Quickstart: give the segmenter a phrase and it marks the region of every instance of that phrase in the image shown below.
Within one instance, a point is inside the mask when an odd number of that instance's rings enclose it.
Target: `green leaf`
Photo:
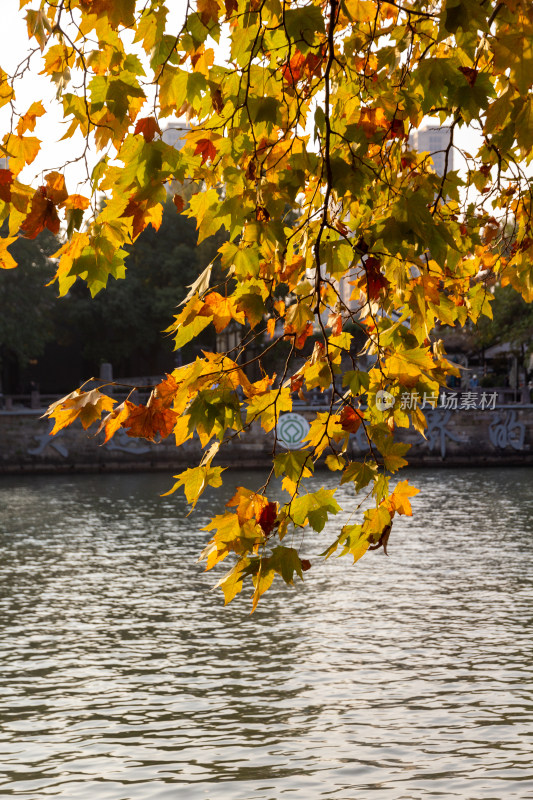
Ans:
[[[308,48],[308,43],[313,42],[316,33],[324,34],[325,30],[324,18],[321,9],[314,5],[310,6],[308,5],[301,8],[286,9],[284,17],[285,29],[288,35],[294,42],[298,43],[299,49],[304,53]]]
[[[377,465],[373,462],[350,462],[344,471],[341,480],[341,485],[346,483],[353,482],[356,491],[359,491],[377,477]]]
[[[368,391],[370,382],[368,373],[360,370],[349,370],[343,374],[343,386],[349,387],[351,394],[355,397]]]
[[[315,468],[311,456],[311,451],[307,449],[291,450],[286,452],[277,454],[274,459],[274,470],[276,477],[283,475],[289,477],[292,481],[297,482],[302,477],[310,477]]]
[[[267,122],[275,124],[277,120],[279,107],[279,103],[275,98],[269,97],[268,97],[250,101],[251,115],[254,123]]]
[[[273,549],[271,557],[269,559],[269,565],[282,577],[286,584],[292,585],[294,582],[294,576],[295,572],[303,581],[302,564],[298,552],[295,548],[283,546],[278,546]]]
[[[529,94],[528,96],[519,100],[515,105],[515,109],[520,108],[515,120],[516,130],[516,140],[521,152],[522,156],[526,157],[530,153],[533,148],[533,95]]]
[[[341,509],[334,497],[335,489],[331,490],[327,490],[322,488],[316,492],[307,494],[294,499],[288,508],[288,514],[291,520],[298,526],[305,526],[308,522],[314,530],[318,532],[322,531],[328,519],[329,514],[337,514]]]
[[[252,293],[247,293],[242,295],[238,298],[237,309],[243,312],[248,320],[251,327],[253,328],[260,322],[261,322],[266,312],[264,301],[260,294]]]
[[[362,525],[356,524],[343,526],[342,533],[340,540],[344,547],[341,556],[348,554],[352,555],[355,563],[366,553],[370,544],[368,532],[364,531]]]

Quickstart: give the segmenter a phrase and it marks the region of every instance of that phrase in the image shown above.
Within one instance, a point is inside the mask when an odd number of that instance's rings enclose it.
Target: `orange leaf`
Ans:
[[[63,205],[68,210],[85,210],[90,206],[90,201],[87,197],[77,194],[68,196]]]
[[[412,510],[409,498],[418,494],[419,489],[409,485],[407,479],[398,483],[388,500],[387,506],[391,515],[396,512],[401,515],[412,516]]]
[[[222,113],[224,107],[224,103],[222,94],[221,90],[218,88],[211,92],[212,103],[213,107],[218,114]]]
[[[339,419],[342,429],[351,433],[356,433],[361,423],[362,419],[361,415],[350,406],[345,406],[341,411]]]
[[[158,231],[162,218],[162,207],[160,204],[150,205],[148,200],[140,201],[131,198],[121,217],[133,217],[133,227],[132,234],[134,239],[138,237],[150,223]]]
[[[396,138],[408,140],[408,135],[405,131],[404,124],[402,119],[394,118],[391,123],[389,129],[386,139],[391,139]]]
[[[363,108],[361,111],[358,123],[367,138],[372,138],[375,134],[378,128],[387,128],[388,124],[386,116],[383,108]]]
[[[290,380],[290,384],[291,392],[299,392],[303,386],[304,380],[304,376],[298,373],[292,376]]]
[[[299,49],[286,65],[283,70],[283,79],[288,83],[293,85],[301,79],[306,58]]]
[[[302,349],[308,337],[313,334],[313,323],[309,321],[305,325],[304,331],[297,336],[295,340],[295,345],[297,349]]]
[[[183,211],[185,204],[184,198],[180,194],[176,193],[173,197],[173,202],[177,209],[178,213],[180,213]]]
[[[305,270],[305,261],[302,256],[297,256],[292,260],[283,264],[283,268],[280,274],[280,280],[288,284],[290,289],[291,288],[296,285],[302,272]]]
[[[30,212],[23,221],[21,225],[21,232],[26,238],[33,239],[47,227],[55,235],[59,234],[60,222],[54,203],[46,197],[46,191],[45,187],[41,187],[33,196]]]
[[[58,172],[54,171],[49,173],[45,176],[46,186],[46,197],[56,205],[61,205],[68,199],[68,193],[66,189],[64,176]]]
[[[237,507],[237,514],[240,524],[243,525],[248,520],[254,518],[259,520],[263,510],[269,504],[266,497],[244,487],[237,487],[236,493],[226,504],[227,507]]]
[[[260,222],[268,222],[270,219],[270,215],[267,208],[259,204],[256,208],[256,220]]]
[[[99,427],[96,435],[105,429],[105,438],[102,444],[106,444],[119,429],[135,407],[135,405],[129,401],[125,401],[118,406],[106,417],[102,421]]]
[[[470,86],[474,86],[478,75],[479,71],[473,68],[467,67],[458,67],[459,70],[464,76]]]
[[[156,133],[161,134],[161,130],[157,121],[153,116],[138,119],[134,132],[136,134],[142,134],[147,142],[152,142]]]
[[[171,374],[167,374],[165,379],[155,387],[153,392],[155,397],[159,399],[164,407],[167,408],[171,406],[179,389],[179,385]]]
[[[135,407],[131,410],[129,415],[122,423],[122,427],[125,428],[128,436],[145,438],[151,441],[155,441],[156,434],[160,434],[162,440],[171,434],[179,416],[172,410],[165,408],[161,399],[152,397],[147,405],[140,405]]]
[[[13,180],[13,173],[8,169],[0,169],[0,199],[6,202],[11,202],[11,187]]]
[[[295,336],[295,347],[298,349],[302,349],[307,339],[313,332],[313,324],[311,321],[307,321],[302,329],[301,329],[299,334]],[[284,335],[289,335],[297,333],[296,327],[291,324],[286,324],[284,330]]]
[[[238,311],[235,306],[235,300],[221,295],[217,292],[210,292],[205,299],[205,304],[200,313],[201,316],[213,316],[213,323],[218,334],[224,330],[233,318],[239,323],[244,324],[244,318],[243,313]]]
[[[202,164],[206,163],[209,158],[212,162],[216,155],[216,149],[213,143],[208,139],[202,139],[197,142],[195,151],[194,155],[202,155]]]
[[[37,137],[31,136],[10,136],[9,143],[9,151],[10,157],[9,166],[16,175],[22,170],[25,165],[30,164],[34,161],[40,149],[41,142]]]
[[[322,65],[324,61],[324,56],[311,53],[309,53],[305,60],[305,70],[307,74],[311,77],[314,75],[320,77]]]
[[[274,337],[276,321],[274,318],[270,318],[267,322],[267,331],[270,338],[271,339]]]
[[[46,285],[50,285],[54,280],[58,280],[60,288],[60,296],[64,296],[69,287],[76,280],[76,275],[68,277],[75,260],[81,256],[85,247],[89,245],[90,239],[87,233],[75,232],[70,241],[67,241],[52,257],[59,260],[57,271],[55,277]]]
[[[197,7],[198,13],[202,22],[206,27],[210,27],[210,24],[218,21],[220,10],[216,0],[197,0]]]
[[[68,199],[68,193],[65,186],[64,176],[57,172],[52,172],[45,175],[46,186],[41,186],[33,196],[30,212],[23,221],[21,225],[21,231],[26,238],[34,239],[45,227],[55,234],[59,234],[60,222],[55,205],[62,205]]]
[[[132,199],[130,199],[124,211],[120,216],[125,218],[132,217],[133,219],[133,237],[136,238],[144,229],[144,215],[146,206]]]

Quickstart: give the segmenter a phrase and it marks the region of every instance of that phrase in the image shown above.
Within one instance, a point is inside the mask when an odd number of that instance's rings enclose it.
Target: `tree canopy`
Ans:
[[[303,449],[285,452],[273,436],[273,475],[281,476],[289,497],[284,505],[269,499],[269,479],[261,489],[242,487],[207,527],[213,536],[202,554],[209,570],[230,555],[234,565],[219,582],[228,603],[248,580],[253,583],[253,608],[277,575],[290,584],[310,566],[284,538],[291,528],[321,532],[328,518],[340,510],[332,490],[307,491],[305,481],[320,461],[372,501],[359,520],[345,525],[327,549],[360,558],[367,550],[386,545],[396,514],[411,515],[409,498],[417,491],[404,480],[392,487],[390,475],[404,465],[407,446],[396,440],[395,430],[413,425],[422,432],[426,423],[421,408],[384,407],[376,399],[384,390],[397,399],[406,389],[433,396],[454,370],[434,332],[436,325],[460,325],[491,313],[491,284],[511,285],[529,302],[533,299],[532,184],[528,173],[533,143],[533,12],[529,0],[191,0],[181,5],[178,22],[170,0],[22,0],[32,54],[11,76],[0,70],[0,104],[11,106],[11,126],[0,142],[10,165],[0,172],[0,217],[10,225],[0,253],[3,267],[15,266],[9,247],[20,236],[32,238],[45,228],[64,235],[55,278],[61,295],[82,279],[96,295],[112,277],[123,278],[126,248],[149,225],[159,227],[167,191],[171,187],[177,212],[196,218],[200,241],[224,229],[226,237],[214,261],[221,278],[212,279],[212,264],[197,278],[170,328],[180,349],[210,325],[220,334],[230,325],[242,331],[242,343],[229,352],[207,352],[166,376],[145,405],[114,404],[103,392],[79,389],[49,409],[57,431],[78,418],[86,428],[99,419],[108,439],[122,426],[129,435],[153,439],[174,435],[177,447],[197,433],[205,450],[202,462],[175,477],[192,506],[206,486],[221,486],[223,469],[215,464],[222,444],[258,421],[269,435],[283,413],[291,410],[293,392],[328,391],[328,409],[315,415]],[[79,143],[78,157],[89,165],[85,193],[69,194],[62,169],[49,172],[37,187],[22,180],[43,145],[34,129],[46,111],[40,101],[19,109],[16,84],[34,70],[42,72],[57,89],[57,104],[68,126],[64,139]],[[431,121],[447,128],[443,174],[436,173],[431,155],[410,147],[410,134]],[[255,338],[264,343],[263,353],[289,345],[281,374],[250,379],[246,346]],[[369,445],[368,457],[354,462],[347,452],[349,436],[363,426]],[[364,333],[364,350],[374,365],[365,371],[353,350],[350,322]],[[167,121],[190,129],[175,148],[158,135]],[[466,127],[478,132],[478,142],[468,152],[459,145]],[[314,331],[320,334],[303,364],[294,361]],[[185,189],[192,182],[201,190],[190,196]],[[262,368],[262,353],[252,358]]]
[[[53,277],[54,269],[48,257],[57,250],[58,240],[46,229],[32,242],[21,237],[12,245],[12,252],[20,267],[14,272],[0,272],[0,385],[4,392],[16,391],[19,368],[42,353],[47,342],[51,340],[54,334],[53,318],[54,294],[52,290],[43,290],[44,284]]]

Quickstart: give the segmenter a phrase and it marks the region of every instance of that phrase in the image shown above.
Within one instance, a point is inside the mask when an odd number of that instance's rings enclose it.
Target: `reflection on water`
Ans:
[[[533,798],[532,739],[532,692],[533,656],[531,623],[533,528],[532,470],[417,472],[410,477],[423,491],[413,502],[416,517],[396,524],[388,556],[372,552],[356,566],[332,559],[321,568],[312,556],[332,540],[337,521],[326,538],[306,541],[313,563],[303,587],[274,587],[252,617],[247,598],[223,609],[221,593],[208,592],[214,578],[193,563],[207,534],[196,533],[215,500],[206,498],[190,519],[180,496],[158,497],[171,483],[166,475],[5,478],[0,481],[0,720],[0,796],[28,799],[53,797],[68,800],[251,800],[331,798],[337,800],[448,798],[507,800]],[[249,476],[233,474],[228,481],[250,483]],[[326,473],[318,480],[334,484]]]

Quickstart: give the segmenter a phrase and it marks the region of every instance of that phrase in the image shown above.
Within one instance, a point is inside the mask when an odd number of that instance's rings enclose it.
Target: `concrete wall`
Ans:
[[[130,438],[121,430],[106,446],[99,446],[103,436],[96,437],[76,424],[53,437],[49,435],[52,425],[48,420],[39,419],[41,411],[24,409],[0,412],[0,472],[107,471],[184,468],[199,463],[200,445],[196,438],[176,450],[171,437],[158,444]],[[410,464],[434,466],[519,464],[533,464],[533,405],[496,406],[493,410],[430,410],[425,412],[429,424],[426,441],[414,430],[398,431],[398,438],[413,445],[407,456]],[[273,435],[264,433],[255,422],[252,430],[226,446],[217,459],[217,464],[242,467],[263,467],[269,464],[273,443]],[[361,428],[350,441],[351,455],[356,457],[367,452],[366,438]],[[298,409],[297,413],[311,420],[318,409]]]

